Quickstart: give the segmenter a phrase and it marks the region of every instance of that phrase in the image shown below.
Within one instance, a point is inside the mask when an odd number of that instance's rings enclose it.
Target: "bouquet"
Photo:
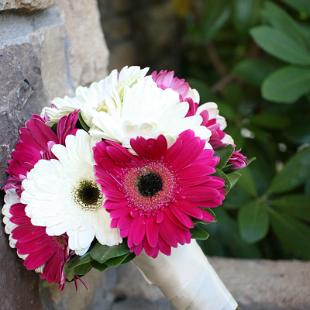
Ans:
[[[16,250],[26,268],[38,272],[41,278],[51,283],[57,283],[62,290],[67,282],[77,282],[93,268],[100,270],[134,261],[150,280],[158,284],[178,308],[192,304],[202,287],[208,289],[199,299],[199,304],[220,292],[219,300],[226,296],[232,309],[237,307],[235,302],[216,275],[195,241],[207,238],[206,225],[216,219],[212,209],[220,206],[228,192],[240,175],[237,171],[247,165],[247,159],[236,147],[231,136],[225,133],[226,121],[219,113],[217,105],[212,102],[201,104],[198,92],[183,79],[176,77],[173,71],[160,71],[147,75],[147,70],[135,66],[123,68],[120,72],[115,70],[106,78],[87,87],[78,87],[74,96],[54,99],[50,107],[45,107],[40,115],[33,115],[20,130],[19,139],[8,163],[4,203],[2,210],[4,223],[10,246]],[[214,309],[220,309],[218,300]],[[204,304],[200,309],[209,309]]]

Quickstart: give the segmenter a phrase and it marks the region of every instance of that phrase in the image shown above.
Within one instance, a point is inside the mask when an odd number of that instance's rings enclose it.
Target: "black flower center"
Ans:
[[[163,184],[161,176],[155,173],[150,172],[144,175],[140,176],[138,180],[137,185],[139,191],[142,196],[149,197],[153,196],[162,190]]]
[[[103,197],[97,185],[94,181],[88,180],[82,180],[79,184],[79,185],[76,189],[74,195],[75,200],[83,209],[88,210],[94,210],[98,209],[101,205],[102,203]]]

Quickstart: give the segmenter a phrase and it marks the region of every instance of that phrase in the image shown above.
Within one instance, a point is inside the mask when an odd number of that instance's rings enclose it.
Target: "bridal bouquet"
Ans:
[[[2,210],[5,230],[9,237],[10,246],[14,248],[28,270],[36,270],[45,281],[57,283],[62,289],[67,281],[77,281],[93,268],[101,270],[126,263],[135,258],[138,266],[151,278],[148,266],[163,268],[169,257],[176,257],[177,264],[185,258],[192,259],[185,252],[196,246],[192,239],[203,239],[207,237],[206,224],[215,220],[212,209],[220,206],[229,190],[236,182],[240,175],[236,170],[247,166],[247,159],[236,147],[231,136],[225,133],[226,121],[219,113],[217,105],[212,102],[201,104],[198,92],[183,79],[176,77],[172,71],[160,71],[147,75],[148,70],[137,67],[125,67],[119,72],[115,70],[106,78],[87,87],[78,87],[74,97],[57,98],[52,101],[52,105],[43,109],[41,116],[33,115],[20,130],[19,140],[8,164],[8,177],[5,187],[5,203]],[[178,257],[177,251],[181,246],[183,255]]]

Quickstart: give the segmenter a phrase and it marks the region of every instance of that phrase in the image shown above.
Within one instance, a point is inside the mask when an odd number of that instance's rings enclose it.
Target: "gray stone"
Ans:
[[[270,310],[294,309],[303,310],[310,309],[310,262],[292,261],[245,260],[227,259],[214,258],[210,260],[220,276],[240,305],[240,309],[259,310],[259,309]]]
[[[290,261],[246,260],[220,258],[211,258],[210,261],[232,294],[238,302],[241,309],[248,310],[282,310],[286,309],[301,310],[310,309],[310,298],[309,294],[310,282],[310,262]],[[63,293],[53,291],[55,308],[44,307],[50,310],[84,309],[95,310],[105,309],[110,310],[121,310],[150,309],[173,310],[172,306],[157,287],[147,284],[137,269],[133,264],[128,264],[101,274],[95,270],[84,278],[90,287],[86,293],[83,288],[76,294],[72,286],[68,286]],[[62,304],[56,301],[62,299]]]
[[[65,23],[67,38],[67,54],[68,68],[70,71],[70,76],[73,89],[79,85],[84,85],[103,78],[107,74],[108,56],[109,55],[108,51],[101,28],[99,20],[99,15],[96,0],[57,0],[56,2],[62,11],[63,16]]]
[[[1,161],[0,174],[0,186],[5,178],[4,171],[9,153],[15,145],[19,129],[30,116],[34,113],[39,113],[42,107],[48,105],[51,98],[57,95],[61,96],[70,91],[67,81],[67,75],[63,68],[65,67],[64,33],[64,27],[56,9],[52,8],[39,14],[23,17],[11,14],[4,14],[0,15],[0,29],[3,29],[0,34],[0,96],[1,100],[0,105],[0,128],[1,132],[0,143],[0,157]]]
[[[55,0],[0,0],[0,11],[3,10],[21,10],[30,11],[39,10],[47,8],[53,4]]]
[[[21,260],[17,258],[15,251],[9,248],[6,236],[1,226],[0,231],[0,272],[1,270],[0,283],[1,300],[0,309],[3,310],[22,310],[26,309],[37,310],[41,309],[41,304],[39,296],[37,276],[32,272],[28,272],[22,265]],[[3,203],[3,196],[0,199],[1,206]]]

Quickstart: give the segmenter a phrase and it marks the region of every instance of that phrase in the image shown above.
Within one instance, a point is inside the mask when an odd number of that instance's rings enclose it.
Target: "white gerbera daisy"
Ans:
[[[11,206],[20,202],[20,200],[15,190],[16,189],[7,189],[5,193],[4,200],[4,204],[2,208],[3,220],[3,222],[5,226],[5,233],[9,235],[9,244],[11,248],[15,248],[16,244],[16,240],[12,238],[12,232],[17,226],[16,224],[12,223],[10,219],[11,219],[12,215],[11,216],[10,210]]]
[[[68,237],[69,248],[76,251],[77,254],[82,255],[87,251],[95,237],[102,244],[112,246],[121,242],[122,240],[117,229],[110,228],[110,217],[103,207],[104,198],[95,181],[94,170],[94,162],[92,152],[92,145],[90,136],[84,130],[78,130],[76,136],[70,135],[66,137],[65,146],[57,144],[52,147],[52,152],[58,159],[44,160],[40,160],[28,174],[22,185],[24,189],[21,199],[22,203],[26,204],[26,213],[31,219],[32,225],[42,226],[46,226],[46,233],[51,236],[58,236],[66,233]]]
[[[42,112],[42,116],[46,115],[49,119],[49,123],[52,124],[56,123],[62,116],[67,115],[71,112],[78,109],[80,110],[84,121],[85,121],[88,126],[92,127],[92,120],[93,114],[99,111],[113,110],[117,110],[121,103],[122,96],[125,88],[131,86],[146,75],[148,68],[141,69],[137,66],[127,67],[126,65],[118,74],[118,70],[114,70],[104,79],[98,82],[94,82],[88,87],[83,87],[81,86],[77,88],[74,97],[55,98],[52,102],[52,106],[44,108]]]
[[[99,138],[103,138],[118,141],[122,143],[125,147],[130,147],[130,139],[139,136],[146,138],[152,138],[156,137],[160,134],[164,134],[169,141],[173,142],[180,133],[188,129],[192,129],[196,135],[208,141],[211,134],[210,130],[201,125],[202,121],[202,117],[198,114],[190,117],[186,117],[189,107],[188,102],[180,102],[178,93],[170,89],[162,89],[158,87],[151,77],[146,77],[137,82],[130,88],[125,88],[122,106],[118,112],[107,110],[96,114],[93,119],[94,127],[90,129],[90,134]],[[207,148],[212,148],[208,144]]]

